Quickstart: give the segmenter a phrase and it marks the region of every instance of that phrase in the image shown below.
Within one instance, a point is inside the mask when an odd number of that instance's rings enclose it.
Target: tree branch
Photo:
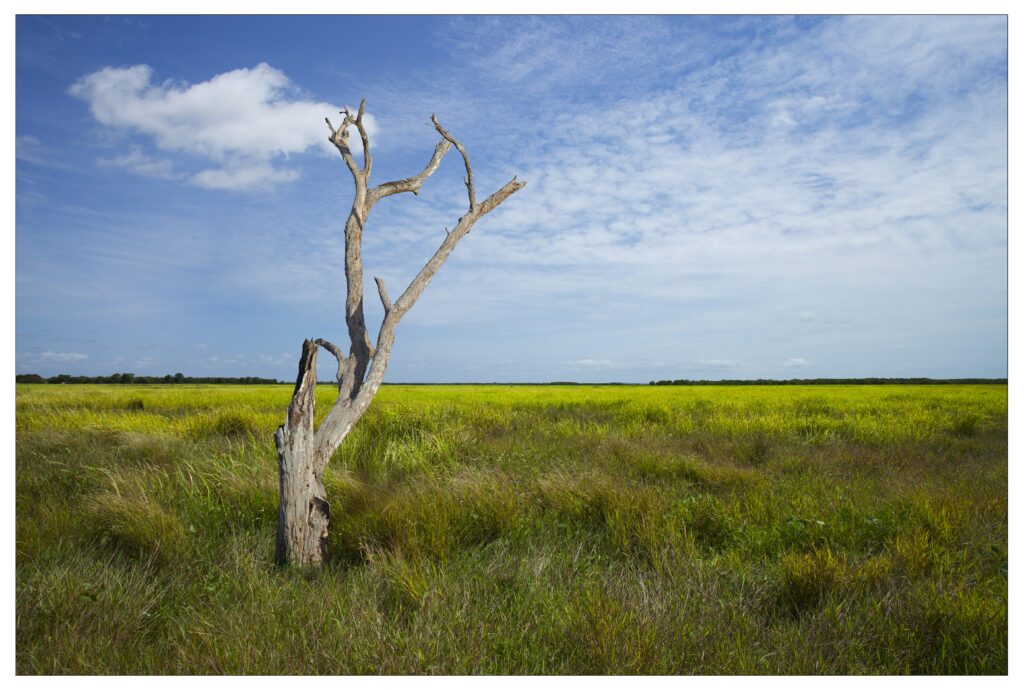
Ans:
[[[435,115],[431,115],[431,119],[436,129],[441,135],[446,140],[452,143],[462,156],[464,160],[466,171],[465,183],[467,188],[470,205],[470,212],[476,209],[476,203],[473,179],[473,175],[468,155],[463,145],[451,136],[441,125]]]
[[[338,149],[355,180],[357,185],[365,185],[368,174],[368,144],[364,129],[361,122],[362,107],[361,105],[359,120],[352,117],[350,111],[346,108],[339,112],[345,116],[338,130],[334,129],[329,119],[325,119],[331,132],[329,140]],[[359,169],[351,152],[349,144],[350,136],[348,128],[353,124],[357,126],[364,143],[364,154],[366,158],[363,171]]]
[[[508,183],[488,197],[478,208],[478,218],[490,212],[511,195],[526,186],[526,182],[518,182],[516,175]]]
[[[388,318],[393,314],[396,322],[410,309],[425,289],[427,285],[454,249],[456,244],[470,231],[475,223],[510,196],[525,186],[526,182],[519,182],[515,177],[491,195],[481,204],[461,218],[453,229],[447,233],[445,238],[440,246],[397,300]],[[380,348],[380,336],[378,336],[378,352]]]
[[[324,339],[318,338],[312,341],[317,345],[329,351],[334,356],[337,361],[337,379],[340,384],[343,374],[348,359],[344,354],[340,347]]]
[[[368,135],[363,123],[363,117],[365,113],[366,100],[362,99],[354,122],[360,135],[363,148],[364,158],[363,175],[368,179],[371,170],[372,162],[370,151]]]
[[[346,358],[341,349],[341,348],[325,339],[317,338],[313,342],[319,346],[329,351],[336,359],[340,361]]]
[[[341,111],[345,118],[337,130],[326,120],[331,133],[330,140],[338,149],[351,173],[355,184],[355,194],[345,230],[346,319],[351,345],[350,354],[344,366],[339,358],[339,404],[348,395],[354,395],[361,384],[373,350],[365,325],[363,310],[363,281],[361,251],[361,238],[363,226],[372,204],[367,197],[367,185],[372,166],[368,136],[363,121],[366,103],[364,98],[355,116],[346,108]],[[363,168],[359,169],[349,146],[349,128],[352,124],[356,126],[363,144],[364,160]]]
[[[380,298],[385,312],[385,316],[391,311],[392,307],[391,301],[387,293],[383,279],[379,277],[375,277],[374,279],[377,285]]]
[[[419,191],[425,180],[437,170],[443,158],[450,149],[452,143],[443,138],[437,145],[430,160],[426,166],[418,175],[400,180],[382,183],[368,192],[368,196],[371,204],[381,199],[394,194],[408,192],[418,195]]]

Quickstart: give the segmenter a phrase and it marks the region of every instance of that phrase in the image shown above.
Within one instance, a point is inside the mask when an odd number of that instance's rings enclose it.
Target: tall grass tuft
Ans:
[[[782,576],[780,598],[780,602],[786,611],[795,616],[801,615],[822,605],[825,600],[842,586],[846,577],[846,564],[844,560],[826,548],[805,554],[789,553],[783,555],[781,559]]]
[[[101,545],[112,548],[133,558],[145,561],[152,560],[167,565],[188,557],[189,541],[184,528],[178,519],[146,496],[130,496],[112,492],[97,494],[90,499],[85,508],[83,518]]]

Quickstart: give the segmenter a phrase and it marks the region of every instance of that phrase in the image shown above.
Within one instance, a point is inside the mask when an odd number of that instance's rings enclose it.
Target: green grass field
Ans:
[[[1007,386],[620,387],[386,386],[332,462],[325,478],[332,509],[331,562],[321,573],[307,573],[273,566],[278,474],[271,433],[282,421],[291,386],[17,386],[16,660],[18,673],[260,673],[264,674],[517,673],[956,673],[1007,673]],[[318,417],[333,403],[334,390],[318,388]]]

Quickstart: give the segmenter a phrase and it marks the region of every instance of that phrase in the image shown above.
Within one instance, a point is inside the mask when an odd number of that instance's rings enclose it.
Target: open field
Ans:
[[[1007,673],[1007,386],[619,387],[387,386],[329,466],[326,482],[332,508],[331,563],[322,573],[306,574],[273,566],[278,472],[271,434],[282,421],[291,386],[17,386],[17,671],[27,673]],[[325,413],[335,391],[320,386],[317,413]]]

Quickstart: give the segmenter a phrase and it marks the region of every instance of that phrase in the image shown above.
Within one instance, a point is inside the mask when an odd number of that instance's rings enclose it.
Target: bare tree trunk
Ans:
[[[322,479],[327,462],[365,412],[383,381],[389,361],[396,327],[401,318],[413,306],[460,239],[467,235],[476,222],[525,185],[514,178],[481,203],[476,201],[471,165],[464,147],[445,130],[433,115],[431,120],[441,137],[427,166],[416,176],[368,187],[372,163],[368,137],[362,121],[365,109],[364,100],[355,116],[345,109],[345,119],[336,131],[328,119],[329,140],[337,147],[353,177],[356,195],[345,226],[346,322],[351,345],[347,357],[339,347],[323,339],[304,340],[297,381],[285,422],[275,434],[279,463],[280,495],[276,557],[278,564],[290,563],[301,566],[321,566],[325,560],[330,510]],[[385,314],[374,346],[370,340],[364,320],[361,245],[363,226],[373,205],[387,196],[407,192],[417,193],[426,179],[435,172],[452,145],[461,153],[466,171],[465,181],[469,199],[469,210],[446,235],[439,248],[393,304],[380,277],[375,279]],[[338,398],[318,429],[314,429],[317,347],[325,347],[337,360]],[[353,125],[358,129],[364,152],[364,164],[360,169],[350,151],[348,128]]]
[[[274,435],[278,454],[280,490],[276,559],[278,565],[291,562],[301,566],[319,566],[325,559],[329,517],[329,506],[322,480],[322,469],[317,461],[314,426],[317,344],[307,339],[303,344],[298,377],[286,421]]]

